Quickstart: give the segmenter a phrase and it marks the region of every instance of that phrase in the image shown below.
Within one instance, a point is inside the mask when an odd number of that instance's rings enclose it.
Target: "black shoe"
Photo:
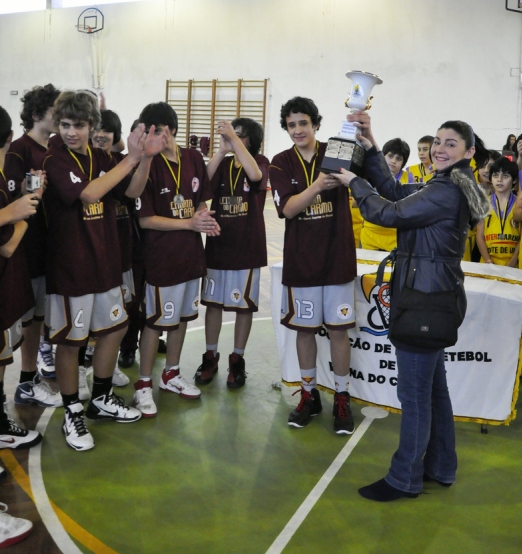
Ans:
[[[123,368],[127,369],[134,365],[135,361],[135,352],[133,351],[125,350],[121,350],[118,359],[118,365]]]
[[[217,353],[215,357],[213,351],[207,351],[202,357],[202,364],[198,368],[194,376],[195,382],[198,385],[204,385],[208,384],[213,380],[214,374],[218,371],[219,353]]]
[[[159,341],[157,351],[157,353],[162,354],[166,354],[167,352],[167,346],[165,340],[160,338]]]
[[[334,404],[333,408],[334,422],[334,431],[338,434],[352,434],[355,430],[353,416],[350,407],[350,396],[348,392],[337,393],[337,391],[334,396]]]
[[[384,478],[372,484],[358,490],[359,494],[365,498],[380,502],[387,502],[397,500],[401,498],[414,498],[418,497],[420,493],[412,493],[400,490],[388,484]]]
[[[451,483],[449,483],[443,482],[431,477],[425,473],[424,473],[423,477],[423,481],[426,482],[435,482],[444,487],[449,487],[453,484]]]
[[[311,393],[302,388],[301,391],[301,399],[299,405],[289,414],[288,421],[288,425],[301,428],[307,425],[310,421],[312,417],[318,414],[322,411],[322,405],[318,389],[312,389]],[[296,391],[295,394],[300,391]]]
[[[240,388],[244,386],[246,378],[245,361],[243,357],[233,352],[229,357],[229,372],[227,380],[227,387],[233,389]]]

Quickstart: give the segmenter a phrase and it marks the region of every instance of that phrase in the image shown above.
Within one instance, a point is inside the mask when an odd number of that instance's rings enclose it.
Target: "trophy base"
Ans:
[[[324,173],[339,173],[341,167],[352,172],[359,176],[363,174],[363,167],[365,151],[361,144],[356,140],[339,137],[331,137],[328,141],[326,150],[320,170]]]

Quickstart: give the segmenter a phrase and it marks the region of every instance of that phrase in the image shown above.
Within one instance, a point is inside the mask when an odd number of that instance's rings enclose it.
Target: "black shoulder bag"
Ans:
[[[415,230],[409,252],[406,271],[407,278],[403,288],[396,299],[391,300],[395,305],[393,311],[393,317],[389,323],[388,338],[414,347],[434,350],[443,349],[456,344],[458,337],[458,331],[463,319],[458,303],[458,288],[446,291],[426,293],[413,288],[414,276],[415,271],[410,272],[411,260],[415,244],[417,232]],[[464,216],[463,200],[461,196],[459,214],[459,229],[461,228]],[[388,260],[383,260],[384,265]]]

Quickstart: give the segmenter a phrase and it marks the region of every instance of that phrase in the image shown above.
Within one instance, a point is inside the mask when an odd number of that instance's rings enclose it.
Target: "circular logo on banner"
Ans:
[[[239,303],[241,299],[241,292],[238,290],[240,289],[233,289],[230,295],[231,300],[236,303]]]
[[[341,319],[345,320],[350,318],[353,312],[352,307],[348,304],[341,304],[337,309],[337,316]]]
[[[123,311],[121,306],[119,305],[115,305],[111,308],[110,313],[110,318],[112,321],[116,321],[121,318],[122,314]]]
[[[192,309],[196,311],[198,310],[199,302],[199,296],[196,296],[193,301],[192,305]]]
[[[246,178],[244,179],[243,190],[247,192],[250,191],[250,187]]]
[[[196,177],[194,177],[192,181],[192,189],[194,193],[199,189],[199,185],[200,183],[198,178]]]

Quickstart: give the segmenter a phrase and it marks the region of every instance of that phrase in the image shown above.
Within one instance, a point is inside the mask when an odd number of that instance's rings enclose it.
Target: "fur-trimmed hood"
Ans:
[[[472,227],[486,218],[491,208],[489,200],[486,194],[480,186],[466,173],[455,167],[450,174],[450,178],[453,183],[458,186],[466,198],[470,209],[471,217],[470,221]]]

